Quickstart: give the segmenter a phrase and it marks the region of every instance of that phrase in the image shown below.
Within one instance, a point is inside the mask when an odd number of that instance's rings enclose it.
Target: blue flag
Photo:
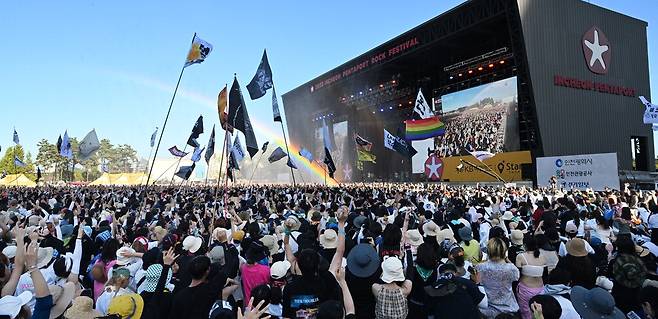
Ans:
[[[304,148],[303,148],[299,151],[299,155],[305,158],[310,162],[314,161],[313,160],[313,156],[312,153],[308,150]]]
[[[155,145],[155,143],[158,131],[159,128],[157,126],[156,128],[152,135],[151,136],[150,143],[150,147],[154,147]]]
[[[292,157],[288,157],[287,166],[288,166],[294,169],[298,169],[297,165],[294,162]]]
[[[62,139],[61,149],[60,151],[60,155],[69,159],[69,160],[73,158],[73,152],[67,131],[65,131],[65,133]]]
[[[14,157],[14,165],[18,167],[24,167],[27,165],[17,157]]]
[[[205,149],[205,147],[203,148],[196,147],[194,151],[192,156],[191,159],[194,162],[198,162],[201,158],[201,154]]]
[[[19,144],[19,137],[17,132],[15,128],[14,130],[13,135],[13,141],[15,144]]]

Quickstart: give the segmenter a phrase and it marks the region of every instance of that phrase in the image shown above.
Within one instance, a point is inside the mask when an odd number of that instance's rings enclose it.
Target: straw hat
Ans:
[[[71,302],[75,296],[76,289],[74,284],[70,282],[66,282],[63,286],[53,285],[49,285],[48,287],[52,296],[53,301],[53,305],[59,304],[68,306]],[[63,314],[67,307],[52,307],[49,318],[54,319],[59,317]]]
[[[338,239],[336,231],[332,229],[326,229],[323,234],[322,233],[319,237],[320,243],[325,249],[332,249],[337,247],[338,243]]]
[[[566,243],[566,249],[569,255],[576,257],[581,257],[589,255],[586,249],[586,245],[584,240],[579,238],[574,238],[572,239]]]
[[[162,240],[168,233],[168,231],[162,227],[160,226],[156,226],[153,231],[157,240],[158,241],[162,241]]]
[[[285,220],[284,224],[292,231],[300,230],[298,229],[301,227],[301,223],[297,217],[293,215],[291,215]]]
[[[455,237],[454,239],[454,234],[451,228],[447,228],[441,230],[437,232],[436,238],[438,243],[440,243],[444,241],[444,240],[448,240],[451,242],[456,242]]]
[[[523,245],[523,242],[524,234],[521,230],[513,229],[510,233],[510,238],[511,242],[515,245]]]
[[[97,317],[101,317],[103,315],[93,308],[93,301],[91,298],[84,296],[79,296],[74,299],[72,305],[63,315],[68,319],[93,319]]]
[[[418,246],[424,242],[423,238],[418,229],[411,229],[406,232],[405,237],[411,246],[417,247]]]
[[[184,239],[183,244],[183,249],[190,252],[190,253],[194,253],[198,251],[202,244],[202,239],[198,237],[192,236],[188,236]]]
[[[422,225],[423,232],[425,236],[437,236],[439,230],[439,226],[437,224],[430,220],[430,221]]]
[[[276,236],[272,235],[266,235],[259,239],[263,245],[264,246],[268,249],[270,257],[271,256],[277,254],[279,250],[279,246],[278,241]]]
[[[38,268],[42,268],[49,264],[53,256],[53,248],[51,247],[40,247],[39,249],[38,247],[37,258],[37,262],[36,267]]]
[[[222,228],[215,228],[213,231],[213,238],[219,242],[222,243],[227,242],[227,234],[226,229]]]

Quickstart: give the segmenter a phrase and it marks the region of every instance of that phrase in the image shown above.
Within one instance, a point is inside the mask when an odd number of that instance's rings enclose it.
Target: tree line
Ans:
[[[17,174],[22,173],[35,180],[37,165],[42,171],[42,181],[92,181],[100,177],[104,170],[110,173],[133,172],[137,169],[138,163],[137,153],[129,144],[121,144],[113,145],[109,139],[100,139],[100,148],[89,158],[83,161],[79,158],[78,149],[79,141],[73,136],[70,141],[73,152],[73,158],[69,159],[60,155],[56,144],[52,143],[45,139],[41,139],[37,144],[38,152],[35,160],[29,152],[25,152],[22,146],[18,145],[7,148],[4,155],[0,161],[0,171],[4,174]],[[14,165],[14,155],[26,164],[23,168]]]

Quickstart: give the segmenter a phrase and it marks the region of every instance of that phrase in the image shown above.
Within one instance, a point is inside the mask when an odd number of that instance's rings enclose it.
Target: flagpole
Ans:
[[[264,154],[264,152],[262,152],[259,157],[257,162],[253,170],[249,180],[249,184],[251,184],[252,179],[256,170],[257,169],[260,162]]]
[[[217,201],[217,195],[219,190],[222,177],[222,171],[225,151],[227,148],[228,131],[225,130],[225,136],[224,141],[222,146],[222,150],[220,158],[220,165],[218,173],[217,184],[215,192],[215,196],[214,197],[216,203]],[[223,204],[226,205],[226,203]]]
[[[147,163],[145,169],[145,173],[147,172],[149,168],[149,164],[151,160],[151,158],[153,151],[153,146],[151,146],[150,149],[149,155],[147,159]]]
[[[152,172],[155,159],[157,156],[161,142],[162,138],[163,137],[173,104],[181,80],[185,69],[185,64],[181,70],[171,101],[162,127],[162,131],[159,138],[152,161],[147,178],[146,184],[145,191],[147,190]],[[194,43],[194,40],[196,36],[196,33],[194,33],[190,46]]]
[[[286,152],[288,155],[288,161],[291,161],[291,159],[286,135],[285,130],[282,119],[281,117],[280,125],[281,123],[282,134],[284,139],[284,143],[286,148]],[[290,167],[291,174],[293,183],[293,187],[297,186],[296,185],[296,182],[294,172],[292,167]],[[274,85],[272,85],[273,93],[274,91]]]

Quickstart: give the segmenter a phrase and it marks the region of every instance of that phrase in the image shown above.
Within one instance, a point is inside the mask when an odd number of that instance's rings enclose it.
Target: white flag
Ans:
[[[640,96],[639,98],[641,101],[646,107],[643,118],[643,123],[646,124],[658,124],[658,105],[653,104],[648,101],[644,96]]]
[[[96,151],[100,148],[100,144],[98,138],[96,134],[95,129],[94,129],[88,133],[79,144],[79,149],[80,161],[84,161],[91,157],[95,151]]]
[[[332,143],[332,139],[330,135],[328,127],[324,119],[323,120],[322,135],[323,139],[324,147],[328,149],[329,151],[333,151],[334,148]]]
[[[432,111],[422,93],[422,89],[419,89],[416,101],[415,103],[414,112],[419,115],[421,119],[425,119],[434,116],[433,112]]]
[[[231,151],[232,152],[234,156],[236,161],[239,162],[244,158],[244,150],[242,147],[239,137],[240,136],[236,134],[236,135]]]
[[[392,150],[394,150],[394,146],[396,141],[396,137],[388,132],[385,128],[384,130],[384,146],[389,149]]]

